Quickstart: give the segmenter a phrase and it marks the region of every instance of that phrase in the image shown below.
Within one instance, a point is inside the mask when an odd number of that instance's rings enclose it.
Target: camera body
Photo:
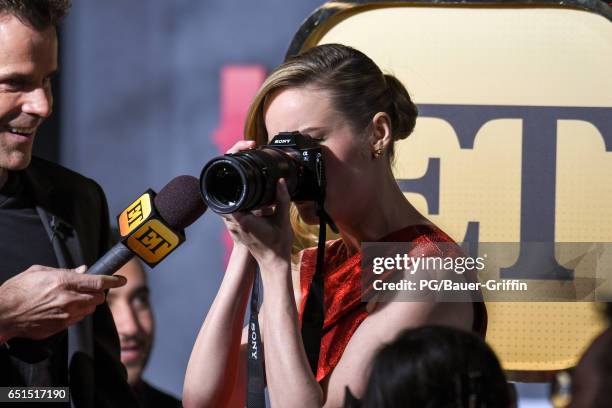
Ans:
[[[307,135],[295,131],[278,133],[268,144],[255,149],[217,157],[208,162],[203,168],[200,179],[201,192],[208,207],[215,212],[224,214],[240,211],[249,211],[272,204],[275,200],[277,183],[280,178],[284,178],[292,201],[322,201],[325,193],[325,179],[321,148],[319,144]]]

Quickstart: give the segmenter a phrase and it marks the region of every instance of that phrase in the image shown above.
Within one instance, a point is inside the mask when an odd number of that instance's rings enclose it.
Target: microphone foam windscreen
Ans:
[[[197,219],[205,212],[207,208],[203,200],[201,193],[198,179],[192,176],[186,175],[182,175],[176,177],[163,187],[155,197],[154,202],[156,208],[162,217],[171,228],[181,230],[192,224]]]

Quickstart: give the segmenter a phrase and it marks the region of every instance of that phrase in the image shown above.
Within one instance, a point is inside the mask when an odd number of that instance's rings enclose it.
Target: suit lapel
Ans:
[[[36,165],[32,165],[24,171],[24,177],[27,190],[33,197],[37,205],[36,209],[43,225],[49,236],[60,268],[73,268],[85,263],[83,253],[77,231],[72,221],[68,218],[72,212],[70,207],[71,203],[67,203],[58,187],[42,172],[37,170]],[[69,379],[71,386],[74,389],[70,407],[94,407],[94,392],[93,336],[93,319],[91,315],[68,328],[68,359]]]
[[[59,265],[63,268],[73,268],[85,263],[82,249],[77,231],[72,221],[68,219],[70,212],[66,211],[67,203],[61,198],[61,193],[55,185],[46,174],[36,169],[36,166],[32,165],[23,171],[25,186],[28,192],[34,199],[45,230],[51,234],[50,238],[58,238],[60,242],[60,247],[54,244],[53,247]]]

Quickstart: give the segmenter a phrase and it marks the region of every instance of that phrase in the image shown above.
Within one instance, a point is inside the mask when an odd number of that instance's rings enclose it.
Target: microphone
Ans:
[[[202,198],[198,179],[192,176],[183,175],[174,178],[156,194],[153,190],[149,189],[117,216],[121,241],[113,247],[101,258],[88,269],[88,274],[99,275],[111,275],[123,266],[136,255],[151,267],[155,266],[185,241],[184,228],[190,225],[204,213],[207,208]]]

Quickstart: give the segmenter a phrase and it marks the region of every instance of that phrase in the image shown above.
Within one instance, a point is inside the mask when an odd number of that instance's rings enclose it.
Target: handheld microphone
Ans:
[[[159,195],[149,189],[123,211],[118,217],[120,241],[87,270],[89,274],[98,275],[111,275],[123,266],[136,255],[151,267],[155,266],[185,241],[184,228],[190,225],[207,210],[202,198],[198,179],[192,176],[183,175],[176,177],[160,190]]]

